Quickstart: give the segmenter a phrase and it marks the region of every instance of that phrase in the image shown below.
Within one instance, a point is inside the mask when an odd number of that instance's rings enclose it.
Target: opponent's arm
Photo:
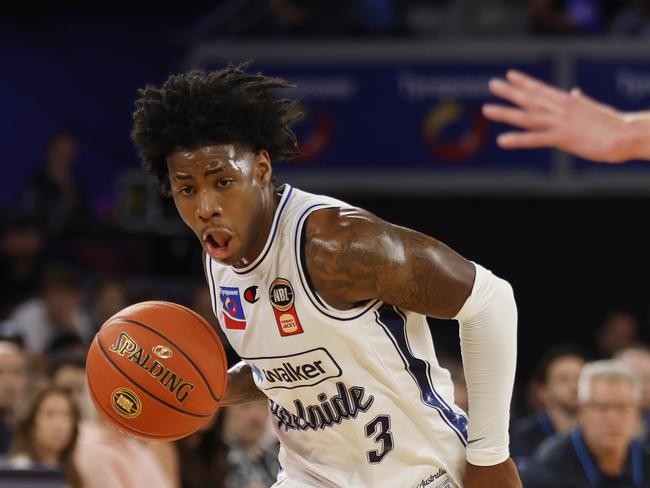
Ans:
[[[228,370],[228,379],[226,391],[220,405],[225,406],[236,404],[264,401],[268,398],[258,389],[253,380],[252,372],[250,366],[243,361],[241,361]]]
[[[437,240],[412,230],[392,225],[365,211],[354,209],[329,209],[316,212],[307,220],[305,252],[307,268],[315,289],[330,305],[343,309],[374,299],[426,315],[443,318],[457,318],[460,323],[461,348],[468,389],[470,415],[467,478],[464,485],[468,488],[521,487],[515,467],[509,458],[508,443],[508,422],[516,359],[516,307],[510,285],[480,266],[473,264]]]
[[[512,69],[504,79],[491,80],[489,87],[493,94],[516,105],[512,107],[495,104],[485,104],[482,111],[488,119],[509,124],[525,130],[521,132],[510,132],[500,135],[497,139],[498,144],[505,149],[552,147],[560,149],[577,156],[599,162],[618,163],[631,159],[650,159],[650,112],[628,113],[621,112],[587,97],[578,88],[568,92],[557,88]]]

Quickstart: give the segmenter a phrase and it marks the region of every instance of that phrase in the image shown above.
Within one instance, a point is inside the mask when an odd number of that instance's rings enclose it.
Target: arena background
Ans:
[[[344,15],[328,26],[288,29],[274,21],[265,2],[185,3],[179,8],[144,3],[122,9],[114,6],[14,8],[0,18],[0,112],[2,159],[0,197],[6,216],[12,215],[19,186],[42,164],[46,141],[53,133],[68,131],[81,141],[78,171],[93,214],[88,226],[63,233],[48,243],[48,257],[65,259],[81,267],[87,281],[106,271],[122,271],[133,284],[150,287],[158,297],[185,301],[191,284],[201,279],[200,248],[140,167],[129,136],[135,90],[147,83],[160,84],[168,74],[193,67],[214,69],[229,61],[253,60],[266,74],[280,74],[298,82],[297,93],[304,97],[308,116],[296,130],[310,157],[277,168],[278,178],[307,190],[322,191],[366,208],[388,220],[435,236],[467,257],[488,267],[513,283],[520,313],[518,385],[524,384],[541,353],[553,344],[571,340],[591,349],[596,328],[610,310],[627,309],[641,321],[641,337],[648,340],[650,321],[648,210],[650,206],[650,165],[599,166],[552,151],[500,151],[493,140],[503,129],[477,116],[481,101],[488,100],[487,80],[514,66],[569,88],[577,83],[587,93],[625,110],[650,107],[650,54],[646,42],[622,35],[614,38],[586,29],[580,36],[536,37],[527,34],[524,3],[503,0],[479,10],[474,2],[411,2],[422,11],[410,14],[410,22],[390,11],[373,24],[346,24]],[[452,324],[435,325],[441,348],[455,348],[456,327]]]

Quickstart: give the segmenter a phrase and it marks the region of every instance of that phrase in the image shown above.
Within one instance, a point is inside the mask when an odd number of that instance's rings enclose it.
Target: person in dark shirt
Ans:
[[[544,440],[552,436],[558,432],[567,433],[574,427],[577,420],[578,392],[578,379],[586,358],[578,348],[571,345],[561,345],[550,349],[541,359],[536,369],[535,380],[540,384],[540,394],[544,409],[513,422],[510,429],[510,444],[511,454],[515,462],[520,469],[524,468],[535,450]]]
[[[625,365],[615,360],[603,360],[586,364],[581,373],[579,387],[579,408],[578,425],[569,434],[554,436],[543,443],[535,453],[530,465],[521,473],[525,488],[569,488],[650,487],[650,453],[642,448],[635,436],[640,418],[641,389],[638,380]]]

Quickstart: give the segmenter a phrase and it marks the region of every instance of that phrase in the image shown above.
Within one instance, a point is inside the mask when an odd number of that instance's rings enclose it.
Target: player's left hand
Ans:
[[[505,462],[492,466],[476,466],[466,462],[466,472],[464,488],[521,488],[522,484],[514,463],[510,457]]]

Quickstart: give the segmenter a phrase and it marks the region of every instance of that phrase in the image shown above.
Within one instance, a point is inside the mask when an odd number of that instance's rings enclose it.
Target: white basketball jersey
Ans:
[[[464,470],[467,416],[453,402],[453,386],[448,372],[438,365],[428,325],[424,316],[376,301],[345,311],[334,309],[315,293],[306,272],[302,243],[305,221],[312,212],[333,207],[353,208],[347,204],[331,198],[312,194],[285,185],[265,247],[257,259],[245,268],[232,268],[206,257],[206,267],[215,313],[234,350],[251,366],[255,383],[268,397],[275,428],[281,442],[280,459],[286,478],[301,486],[328,487],[357,487],[452,488],[460,486]]]

